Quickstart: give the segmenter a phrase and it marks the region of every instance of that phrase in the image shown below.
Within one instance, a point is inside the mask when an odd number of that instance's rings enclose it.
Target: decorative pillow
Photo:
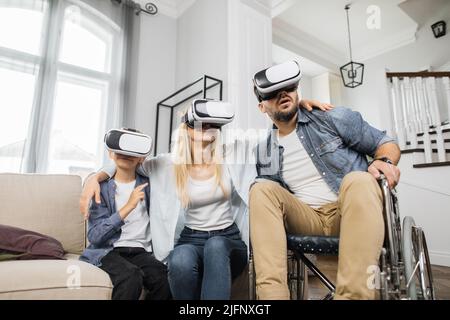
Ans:
[[[14,259],[19,260],[50,259],[64,259],[64,250],[61,243],[57,240],[51,237],[39,233],[10,226],[0,225],[0,256],[3,256],[4,260]]]

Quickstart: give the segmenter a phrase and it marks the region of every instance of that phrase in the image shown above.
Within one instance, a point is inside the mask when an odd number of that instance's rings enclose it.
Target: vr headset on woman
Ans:
[[[233,107],[230,103],[213,100],[203,99],[198,99],[193,101],[186,113],[181,119],[182,123],[186,123],[190,128],[194,128],[195,121],[196,122],[209,125],[216,128],[220,128],[225,125],[233,121],[235,113]]]
[[[105,134],[104,141],[107,150],[111,151],[115,153],[133,157],[146,157],[151,154],[152,146],[152,140],[150,136],[140,133],[133,129],[124,129],[113,129],[109,131]]]
[[[296,61],[289,61],[263,70],[255,74],[253,81],[255,88],[255,93],[259,101],[271,100],[277,96],[279,92],[284,91],[290,92],[297,90],[302,74],[300,66]]]

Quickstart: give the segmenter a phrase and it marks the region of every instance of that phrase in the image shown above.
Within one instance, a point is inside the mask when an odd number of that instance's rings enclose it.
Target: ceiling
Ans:
[[[265,7],[272,13],[273,21],[274,60],[279,61],[280,57],[293,56],[303,57],[305,67],[311,74],[315,74],[321,67],[338,73],[338,67],[349,61],[348,37],[344,5],[352,3],[349,11],[353,54],[354,60],[362,62],[378,55],[411,43],[415,41],[417,30],[427,24],[433,23],[432,18],[440,17],[445,20],[450,19],[450,0],[245,0],[246,3],[253,3]],[[158,7],[161,13],[177,18],[183,14],[197,0],[152,0]],[[380,16],[380,29],[371,29],[367,28],[367,22],[375,13],[371,9],[379,10]],[[143,4],[149,0],[136,0]]]
[[[409,0],[403,2],[399,4],[399,7],[409,16],[416,22],[421,26],[423,26],[426,24],[431,24],[439,20],[446,20],[450,19],[450,0]]]
[[[291,42],[302,50],[315,51],[324,59],[335,65],[341,65],[349,59],[348,36],[344,6],[351,0],[298,0],[292,6],[274,18],[273,22],[275,42],[291,37]],[[397,5],[405,0],[354,0],[349,11],[353,54],[354,60],[365,60],[394,48],[414,41],[418,24]],[[369,29],[366,22],[374,14],[366,11],[374,7],[380,11],[380,29]],[[420,0],[424,2],[432,2],[436,0]]]

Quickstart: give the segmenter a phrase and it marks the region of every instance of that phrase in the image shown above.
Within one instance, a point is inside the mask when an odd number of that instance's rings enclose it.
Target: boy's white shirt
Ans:
[[[168,257],[180,235],[185,223],[185,211],[177,195],[176,190],[172,154],[162,154],[146,160],[141,167],[142,173],[149,176],[150,188],[150,226],[153,252],[156,258],[161,261],[166,262]],[[244,141],[236,140],[233,144],[227,145],[224,162],[232,181],[232,208],[234,220],[241,232],[242,239],[246,244],[249,249],[249,221],[248,208],[249,190],[257,175],[256,171],[255,158],[253,154],[253,148],[248,141]],[[113,163],[100,169],[111,177],[115,174],[116,167]],[[238,159],[242,160],[242,155],[248,155],[249,150],[251,152],[248,161],[240,161],[245,163],[232,164],[230,159]]]
[[[114,243],[113,247],[137,247],[145,249],[147,252],[151,252],[151,234],[149,234],[150,224],[150,220],[145,203],[145,201],[139,201],[135,209],[132,210],[127,217],[123,220],[125,224],[123,225],[121,234],[118,240]],[[128,202],[129,198],[135,187],[136,180],[130,183],[121,183],[115,180],[116,188],[116,194],[115,199],[117,208],[122,208]]]

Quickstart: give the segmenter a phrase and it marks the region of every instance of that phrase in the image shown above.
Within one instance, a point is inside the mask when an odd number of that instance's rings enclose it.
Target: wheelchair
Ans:
[[[406,216],[403,220],[403,225],[401,225],[396,190],[390,190],[386,179],[382,176],[379,182],[383,196],[383,214],[385,225],[385,237],[378,268],[373,269],[371,279],[375,288],[379,290],[379,296],[381,300],[435,300],[432,272],[425,235],[423,229],[416,225],[412,217]],[[308,269],[329,291],[321,300],[332,300],[335,293],[335,285],[319,269],[307,255],[339,255],[339,238],[326,236],[308,236],[287,234],[288,256],[288,270],[287,279],[292,300],[305,300],[307,285]],[[249,265],[250,299],[256,299],[256,286],[252,251],[250,249]]]

